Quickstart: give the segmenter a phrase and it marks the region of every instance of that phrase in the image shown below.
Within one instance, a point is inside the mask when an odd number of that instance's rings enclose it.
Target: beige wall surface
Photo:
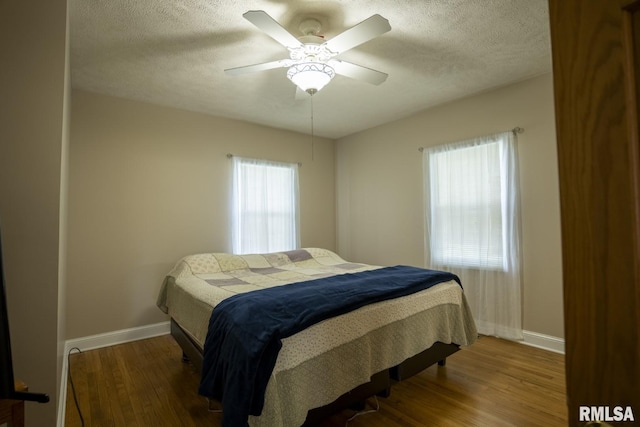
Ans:
[[[167,320],[155,304],[162,280],[177,261],[185,255],[204,252],[230,251],[229,198],[231,163],[227,154],[289,162],[300,162],[301,245],[335,249],[335,218],[334,141],[315,138],[312,160],[311,137],[257,125],[79,91],[72,91],[71,136],[69,164],[67,328],[66,338],[70,339],[146,325]]]
[[[523,326],[524,330],[563,338],[562,285],[559,198],[552,79],[550,74],[427,110],[413,116],[340,139],[336,146],[336,167],[338,252],[349,260],[383,265],[404,264],[424,266],[424,226],[422,174],[422,155],[417,148],[437,145],[508,130],[518,126],[525,129],[525,133],[518,135],[521,191],[523,256]]]
[[[60,316],[59,298],[64,289],[59,268],[62,246],[60,240],[64,230],[64,190],[60,190],[64,174],[62,160],[65,155],[67,114],[65,109],[67,60],[66,51],[67,12],[66,0],[57,0],[48,2],[14,1],[0,2],[0,51],[3,55],[0,70],[0,218],[2,224],[5,270],[12,349],[15,376],[27,383],[31,391],[50,394],[51,402],[44,404],[26,403],[26,426],[55,426],[63,340],[58,332]]]

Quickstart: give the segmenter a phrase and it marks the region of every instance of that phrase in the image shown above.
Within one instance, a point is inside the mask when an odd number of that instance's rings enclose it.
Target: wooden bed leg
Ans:
[[[190,361],[190,360],[186,353],[183,351],[182,355],[182,359],[181,359],[183,363],[189,363]]]
[[[441,360],[440,360],[437,362],[438,366],[446,366],[446,358]]]

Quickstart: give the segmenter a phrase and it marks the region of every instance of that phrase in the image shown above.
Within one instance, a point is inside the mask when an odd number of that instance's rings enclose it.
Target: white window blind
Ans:
[[[501,155],[499,142],[490,141],[474,144],[467,144],[448,150],[433,150],[428,156],[430,178],[431,230],[430,241],[432,259],[437,264],[484,268],[497,268],[504,269],[504,253],[502,221],[502,182],[500,162]]]
[[[294,164],[244,158],[233,156],[233,198],[232,203],[233,237],[233,252],[237,254],[260,253],[291,250],[299,247],[298,179],[298,165]]]

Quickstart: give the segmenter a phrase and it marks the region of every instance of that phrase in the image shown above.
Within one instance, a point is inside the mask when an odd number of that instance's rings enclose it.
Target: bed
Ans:
[[[451,280],[411,294],[367,305],[347,313],[323,320],[281,340],[282,345],[268,380],[260,416],[249,416],[248,421],[252,427],[275,426],[300,426],[370,396],[387,394],[393,382],[403,380],[475,341],[477,334],[461,285]],[[215,253],[191,255],[181,259],[166,277],[162,285],[157,306],[171,317],[171,332],[185,354],[199,370],[203,370],[203,350],[213,309],[227,299],[252,291],[267,290],[284,285],[296,283],[301,286],[326,278],[330,280],[375,274],[382,271],[382,267],[346,261],[332,251],[318,248],[307,248],[299,250],[266,254],[242,255]]]

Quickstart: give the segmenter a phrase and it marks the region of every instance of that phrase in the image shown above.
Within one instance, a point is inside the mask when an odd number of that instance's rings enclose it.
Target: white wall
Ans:
[[[193,253],[231,251],[228,203],[231,166],[227,153],[249,157],[302,163],[299,174],[301,201],[301,245],[335,249],[335,218],[334,141],[315,138],[313,161],[309,136],[242,122],[79,91],[72,91],[72,109],[69,184],[67,339],[75,338],[157,323],[168,319],[154,304],[163,278],[181,257]]]
[[[225,153],[304,163],[301,169],[302,245],[335,249],[348,260],[384,265],[401,264],[424,265],[421,146],[435,145],[521,126],[526,133],[519,135],[522,196],[524,257],[524,329],[557,337],[563,336],[559,201],[551,75],[547,75],[455,102],[333,142],[317,139],[313,162],[309,136],[231,120],[78,91],[73,91],[69,185],[68,282],[66,339],[70,339],[156,323],[165,319],[154,303],[161,280],[178,258],[190,253],[229,250],[227,194],[229,162]]]
[[[2,225],[6,282],[15,376],[25,382],[31,391],[50,394],[51,402],[46,404],[26,403],[26,424],[30,426],[55,426],[58,393],[60,380],[63,335],[58,334],[62,326],[59,300],[64,298],[64,273],[59,269],[64,256],[64,245],[61,241],[64,234],[65,190],[61,185],[65,172],[64,158],[67,150],[67,111],[66,107],[68,67],[67,48],[67,0],[38,1],[0,1],[0,51],[3,55],[0,70],[0,212]]]
[[[427,110],[413,116],[337,140],[336,188],[337,196],[338,249],[341,255],[350,260],[384,265],[405,264],[424,266],[424,223],[422,185],[422,159],[419,147],[437,145],[508,130],[518,126],[525,129],[525,133],[518,135],[521,176],[522,229],[524,264],[523,326],[525,330],[563,338],[562,285],[559,198],[552,79],[550,74]]]

